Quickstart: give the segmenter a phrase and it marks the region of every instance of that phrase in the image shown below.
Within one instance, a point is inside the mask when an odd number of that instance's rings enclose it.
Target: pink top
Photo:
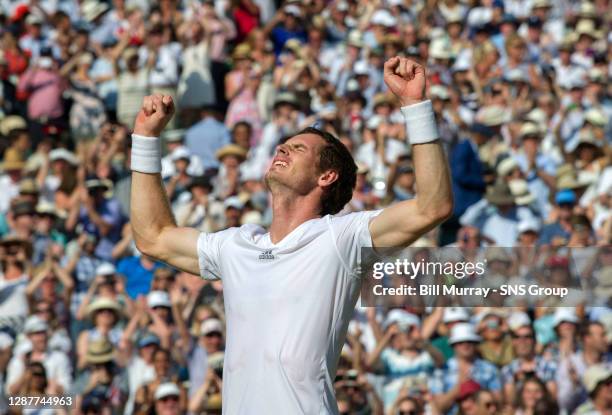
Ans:
[[[35,68],[29,70],[23,74],[18,83],[18,90],[28,95],[28,116],[30,119],[49,118],[56,118],[63,115],[63,107],[61,99],[63,91],[65,88],[65,82],[59,74],[53,71]]]

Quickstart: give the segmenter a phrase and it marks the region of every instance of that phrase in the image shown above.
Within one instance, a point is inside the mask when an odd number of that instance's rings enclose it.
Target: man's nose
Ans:
[[[288,155],[289,154],[289,150],[287,146],[284,144],[279,144],[277,148],[277,152],[280,153],[284,155]]]

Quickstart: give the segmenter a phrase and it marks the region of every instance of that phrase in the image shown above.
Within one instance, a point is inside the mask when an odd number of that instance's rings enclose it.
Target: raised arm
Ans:
[[[416,62],[406,58],[395,57],[388,60],[384,66],[384,80],[388,87],[400,100],[407,127],[408,137],[411,144],[416,178],[417,194],[415,199],[394,204],[387,208],[370,222],[370,231],[374,247],[399,247],[408,245],[445,220],[452,213],[453,201],[448,163],[438,136],[431,103],[425,100],[426,73],[424,67]]]
[[[195,229],[178,227],[172,214],[169,201],[163,186],[160,171],[159,135],[174,114],[174,104],[171,96],[153,95],[144,98],[143,105],[135,121],[132,151],[132,175],[130,217],[134,240],[137,248],[143,253],[166,263],[174,267],[196,275],[200,275],[197,253],[197,240],[200,232]]]

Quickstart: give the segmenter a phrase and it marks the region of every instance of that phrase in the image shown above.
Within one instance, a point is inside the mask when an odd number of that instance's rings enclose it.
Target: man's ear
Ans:
[[[336,181],[339,179],[339,175],[337,171],[333,170],[327,170],[320,175],[318,181],[318,185],[324,188],[325,188],[331,185]]]

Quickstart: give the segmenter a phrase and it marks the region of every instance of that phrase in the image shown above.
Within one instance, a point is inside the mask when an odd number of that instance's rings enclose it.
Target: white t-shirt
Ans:
[[[327,216],[304,222],[277,244],[271,242],[269,233],[259,226],[251,224],[214,233],[202,233],[198,240],[198,252],[201,274],[206,279],[222,278],[226,315],[226,345],[223,384],[223,414],[334,414],[338,413],[333,385],[338,359],[360,290],[359,268],[360,248],[372,246],[368,225],[371,218],[381,211],[352,213],[344,216]]]

